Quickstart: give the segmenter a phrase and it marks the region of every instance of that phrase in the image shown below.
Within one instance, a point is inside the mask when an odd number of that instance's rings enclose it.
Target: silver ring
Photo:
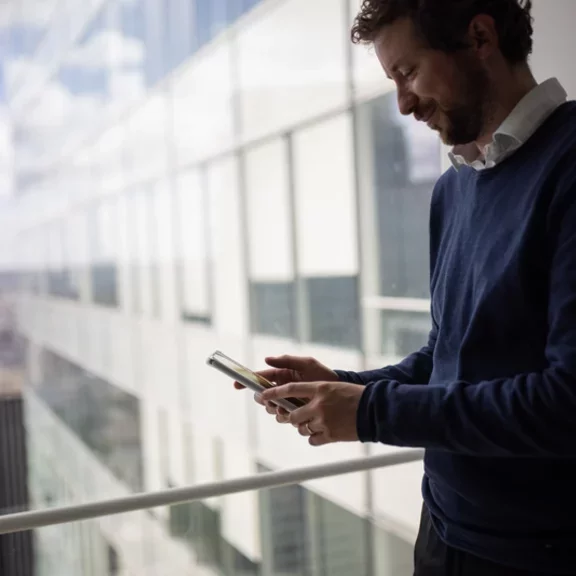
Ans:
[[[306,422],[305,426],[310,436],[312,436],[316,433],[310,428],[309,423],[307,423]]]

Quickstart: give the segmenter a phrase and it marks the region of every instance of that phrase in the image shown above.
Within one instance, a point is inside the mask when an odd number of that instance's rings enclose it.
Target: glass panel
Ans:
[[[374,534],[374,544],[376,559],[374,572],[380,576],[386,576],[411,575],[413,572],[413,564],[414,548],[412,543],[380,527],[375,527],[373,532]]]
[[[178,212],[179,248],[178,268],[182,293],[182,315],[186,320],[204,323],[211,323],[210,282],[209,272],[210,248],[208,233],[208,208],[203,175],[197,171],[192,171],[180,176],[177,181],[178,201]]]
[[[318,552],[323,568],[321,573],[333,576],[346,576],[350,574],[361,576],[368,576],[370,567],[369,550],[367,543],[370,536],[370,527],[368,521],[319,496],[315,496],[316,516],[315,528],[317,532],[318,544]]]
[[[287,141],[279,139],[248,150],[245,157],[247,193],[247,232],[249,244],[250,264],[252,324],[252,331],[256,333],[292,338],[296,336],[295,313],[296,295],[295,291],[292,219],[292,211],[290,195],[290,177],[289,150]]]
[[[84,442],[106,465],[115,475],[135,491],[141,490],[143,485],[142,458],[142,451],[140,431],[140,411],[139,400],[110,383],[91,374],[79,366],[52,352],[45,350],[41,352],[41,375],[37,387],[38,396],[54,414]]]
[[[194,3],[190,0],[170,0],[164,2],[165,15],[166,21],[165,30],[170,32],[165,35],[166,65],[168,70],[175,68],[187,59],[194,51],[196,47],[196,41],[194,25],[194,13],[193,15]]]
[[[97,208],[94,217],[93,242],[92,246],[93,254],[91,270],[92,298],[95,303],[106,306],[117,307],[119,303],[118,288],[118,221],[117,204],[106,202]]]
[[[412,544],[326,501],[321,497],[301,487],[287,487],[259,492],[263,542],[261,554],[252,558],[227,540],[221,533],[222,510],[205,502],[194,502],[59,525],[3,536],[0,545],[4,570],[11,566],[14,576],[48,575],[57,576],[155,575],[168,572],[185,576],[342,576],[410,576],[412,572]],[[63,496],[71,496],[71,489],[63,477],[55,477],[52,470],[46,470],[41,480],[44,489],[60,490]],[[367,555],[370,548],[367,544],[373,535],[377,564],[372,568]],[[9,407],[11,417],[19,415],[17,406]]]
[[[119,40],[113,51],[113,64],[111,72],[111,89],[114,100],[133,101],[143,97],[145,92],[147,76],[146,72],[147,68],[148,53],[146,41],[145,14],[145,0],[121,0],[111,5],[115,8],[115,17],[113,23]]]
[[[377,352],[389,358],[399,358],[420,348],[427,340],[430,325],[428,300],[429,296],[429,207],[434,183],[441,173],[440,143],[433,133],[413,120],[402,116],[398,112],[395,93],[389,93],[358,106],[358,140],[363,200],[367,217],[364,231],[364,241],[373,260],[366,278],[370,296],[377,295],[385,298],[381,305],[384,309],[373,312],[377,316],[379,345]]]
[[[223,41],[210,49],[199,53],[176,73],[170,88],[172,123],[171,127],[174,141],[174,160],[178,166],[188,167],[192,163],[204,161],[229,150],[233,145],[237,136],[234,132],[234,93],[233,89],[232,48],[228,42]]]
[[[306,278],[304,288],[306,295],[309,314],[309,338],[311,342],[326,344],[348,348],[359,348],[360,340],[359,320],[360,314],[358,277],[334,277]]]
[[[296,337],[296,321],[294,313],[295,297],[295,282],[284,283],[278,282],[252,282],[250,295],[252,315],[252,332],[259,334],[292,338]]]
[[[345,2],[338,0],[291,0],[272,4],[261,15],[239,31],[235,52],[238,58],[240,87],[242,95],[240,112],[243,138],[247,141],[277,133],[347,104],[346,67]],[[314,38],[314,49],[310,50],[310,38]]]
[[[294,165],[296,200],[296,214],[299,273],[303,278],[304,300],[309,329],[306,339],[312,342],[354,348],[359,346],[359,305],[356,206],[351,150],[352,140],[350,119],[347,114],[295,133],[294,139]],[[326,212],[329,205],[329,218]]]
[[[0,193],[0,456],[25,448],[26,455],[11,453],[0,464],[0,508],[39,508],[129,495],[137,491],[232,479],[254,474],[260,461],[277,468],[338,461],[365,453],[358,443],[315,451],[290,427],[282,427],[204,361],[217,348],[250,368],[263,368],[265,356],[279,354],[312,355],[334,367],[361,368],[366,361],[410,353],[426,335],[428,324],[428,207],[433,183],[439,173],[438,141],[395,113],[395,97],[372,55],[368,75],[349,59],[348,0],[65,0],[0,1],[0,43],[6,49],[0,79],[0,186],[13,176],[13,192]],[[386,472],[371,484],[363,473],[262,493],[251,493],[37,531],[26,561],[17,555],[20,540],[0,539],[0,567],[7,558],[35,565],[38,574],[54,576],[271,575],[403,574],[420,503],[421,466],[397,471],[391,491]],[[18,421],[1,409],[15,400],[26,425],[18,431],[9,427]],[[377,534],[382,525],[409,542],[406,546]]]

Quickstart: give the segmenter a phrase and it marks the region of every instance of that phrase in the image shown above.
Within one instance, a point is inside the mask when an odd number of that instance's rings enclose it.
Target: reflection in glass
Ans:
[[[251,330],[257,334],[292,338],[296,338],[296,320],[294,316],[295,282],[253,282],[251,284]]]
[[[372,294],[388,298],[386,309],[381,312],[381,353],[395,357],[408,354],[419,348],[426,342],[430,326],[429,312],[417,302],[412,310],[410,302],[395,306],[395,299],[429,300],[429,212],[431,196],[435,182],[441,173],[440,144],[436,135],[426,127],[399,114],[395,93],[389,93],[358,106],[358,142],[362,176],[367,196],[366,200],[372,208],[376,238],[366,238],[376,256],[377,281],[370,288]]]
[[[143,489],[143,470],[142,449],[140,433],[140,403],[138,399],[88,372],[79,366],[48,350],[44,350],[41,357],[42,375],[37,391],[38,395],[63,421],[108,467],[118,478],[122,480],[135,492]]]
[[[118,286],[118,230],[117,207],[114,203],[100,205],[95,212],[90,214],[93,218],[92,223],[92,236],[91,281],[93,301],[98,304],[111,307],[117,307],[119,303]]]
[[[327,276],[329,277],[305,278],[306,304],[309,317],[309,341],[316,343],[355,349],[359,348],[360,342],[360,329],[359,280],[357,276]]]

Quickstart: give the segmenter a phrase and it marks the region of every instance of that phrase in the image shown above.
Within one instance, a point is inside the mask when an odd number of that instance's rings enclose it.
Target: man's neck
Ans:
[[[494,88],[494,92],[491,99],[490,108],[487,112],[487,124],[482,135],[475,143],[481,153],[483,153],[485,149],[493,140],[493,135],[522,99],[538,85],[528,66],[523,66],[512,70],[508,70],[506,75],[493,83]]]

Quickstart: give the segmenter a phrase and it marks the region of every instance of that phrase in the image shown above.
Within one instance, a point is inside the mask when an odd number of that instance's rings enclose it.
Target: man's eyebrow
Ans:
[[[392,80],[392,78],[391,74],[393,74],[397,72],[399,66],[397,62],[390,67],[389,71],[387,70],[385,71],[386,77],[391,80]]]

